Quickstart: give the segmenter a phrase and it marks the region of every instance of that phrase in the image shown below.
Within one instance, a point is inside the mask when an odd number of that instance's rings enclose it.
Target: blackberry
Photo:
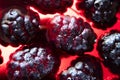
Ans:
[[[101,67],[100,61],[96,58],[92,56],[88,55],[85,55],[81,56],[72,62],[71,66],[67,68],[68,69],[61,72],[59,78],[60,76],[60,80],[103,80],[102,68]]]
[[[94,5],[94,1],[96,0],[78,0],[76,4],[77,9],[79,10],[80,9],[85,9],[90,8]]]
[[[62,13],[66,11],[68,7],[71,7],[73,3],[73,0],[26,0],[27,5],[28,4],[31,4],[37,8],[41,13],[48,14],[52,14],[57,12],[58,13]]]
[[[34,39],[36,35],[39,31],[40,21],[38,17],[40,17],[35,13],[34,13],[31,11],[24,8],[18,7],[11,7],[9,8],[4,11],[3,10],[2,19],[0,22],[0,36],[1,42],[6,43],[4,44],[9,44],[13,46],[17,46],[21,44],[28,44]]]
[[[120,73],[120,69],[119,71],[120,65],[120,32],[115,30],[113,30],[109,32],[100,37],[100,38],[98,42],[97,50],[99,51],[99,54],[102,58],[105,65],[106,66],[114,73]]]
[[[97,25],[98,23],[97,27],[100,28],[101,27],[102,28],[106,28],[112,25],[113,23],[114,25],[115,19],[117,17],[115,17],[118,7],[117,1],[113,0],[82,0],[84,1],[79,1],[77,4],[77,8],[79,9],[80,7],[83,11],[84,10],[86,16],[93,20]],[[98,26],[99,25],[101,26]]]
[[[96,35],[89,24],[88,23],[83,21],[81,18],[77,18],[73,16],[72,17],[67,15],[63,16],[62,15],[58,15],[56,16],[52,19],[50,21],[48,24],[48,25],[50,28],[48,29],[47,36],[49,42],[51,42],[51,44],[55,45],[56,48],[61,49],[70,53],[78,53],[78,55],[84,54],[82,53],[86,51],[91,51],[93,47],[94,41],[95,43]]]
[[[34,44],[34,45],[25,46],[20,48],[10,55],[10,59],[8,63],[7,64],[7,71],[8,79],[11,80],[40,80],[45,77],[47,76],[47,77],[49,76],[54,77],[54,75],[56,72],[59,66],[59,59],[54,55],[52,51],[48,46],[46,47],[42,45],[38,45]]]

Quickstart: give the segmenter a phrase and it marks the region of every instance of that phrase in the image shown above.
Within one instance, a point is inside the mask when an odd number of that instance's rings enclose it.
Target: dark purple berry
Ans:
[[[92,56],[88,55],[85,55],[81,56],[72,62],[71,66],[66,69],[67,70],[62,71],[59,77],[60,77],[60,80],[103,80],[102,69],[100,62],[98,59]]]
[[[20,48],[10,55],[10,59],[8,63],[7,64],[7,71],[8,79],[11,80],[40,80],[45,77],[52,76],[50,77],[54,77],[57,70],[59,66],[59,58],[58,58],[54,55],[52,51],[48,46],[46,47],[40,46],[42,45],[38,45],[34,44],[36,45],[25,46]]]
[[[31,4],[37,8],[41,13],[47,14],[58,13],[62,13],[66,11],[68,7],[71,7],[73,3],[73,0],[26,0],[27,5],[28,4]]]
[[[48,36],[48,41],[49,41],[58,48],[59,48],[65,51],[73,53],[78,53],[78,55],[81,55],[83,52],[92,50],[94,42],[95,42],[96,36],[96,35],[89,24],[86,22],[85,22],[80,18],[73,17],[73,16],[71,17],[67,15],[68,16],[57,15],[59,16],[56,16],[52,19],[50,21],[48,25],[50,28],[48,29],[47,38]]]
[[[117,17],[115,17],[118,7],[118,1],[114,0],[81,0],[83,1],[79,1],[77,4],[77,8],[79,9],[82,9],[85,13],[86,16],[94,21],[97,25],[96,27],[100,28],[100,27],[104,29],[110,26],[115,22],[115,18]]]
[[[97,22],[103,23],[107,23],[111,21],[109,20],[112,20],[115,16],[116,10],[115,6],[116,8],[116,4],[111,0],[95,0],[94,5],[95,10],[92,16],[93,16],[93,20]],[[101,19],[99,20],[95,17],[99,16]]]
[[[1,41],[7,44],[9,44],[13,46],[17,46],[21,44],[28,44],[34,39],[36,35],[39,31],[40,22],[39,17],[36,13],[34,13],[31,11],[24,8],[15,7],[11,7],[9,8],[4,11],[3,11],[1,23],[0,28],[0,37]]]
[[[118,31],[111,31],[107,33],[106,33],[102,36],[100,38],[98,42],[97,50],[99,51],[99,54],[102,58],[105,65],[109,68],[110,68],[111,71],[115,73],[120,73],[119,67],[120,69],[120,32]]]

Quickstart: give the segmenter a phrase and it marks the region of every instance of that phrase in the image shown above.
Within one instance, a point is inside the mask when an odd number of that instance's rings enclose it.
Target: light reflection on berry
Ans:
[[[0,65],[0,72],[0,76],[3,76],[1,74],[5,74],[4,71],[5,73],[5,69],[6,65],[5,67],[6,62],[10,59],[9,58],[10,53],[14,52],[18,47],[16,48],[10,46],[6,47],[4,47],[0,45],[0,47],[2,51],[2,56],[4,57],[4,61],[3,64]],[[99,38],[101,34],[105,34],[104,33],[109,31],[113,29],[115,29],[120,30],[119,26],[120,24],[120,14],[119,13],[116,15],[119,20],[117,20],[117,22],[112,26],[114,27],[109,28],[106,30],[105,31],[92,27],[97,35],[98,37]],[[70,62],[76,58],[78,56],[71,56],[67,58],[62,58],[61,60],[61,64],[60,68],[58,72],[58,74],[63,70],[67,68],[68,65],[69,67]],[[85,19],[84,20],[88,22],[93,26],[92,24],[94,24],[92,22],[84,18],[83,15],[81,16],[80,17],[77,13],[75,13],[79,11],[76,11],[75,3],[76,1],[74,3],[71,10],[70,7],[67,12],[63,14],[67,15],[68,14],[83,18]],[[104,73],[104,80],[110,80],[112,76],[113,78],[114,75],[113,74],[109,72],[109,70],[102,65]],[[34,9],[36,8],[30,7],[30,9],[38,13],[39,13],[41,19],[47,18],[47,17],[51,18],[55,15],[49,15],[51,14],[45,15],[44,15],[40,13],[36,10]],[[90,54],[98,57],[98,53],[97,55],[98,52],[96,50],[96,44],[94,46],[94,50],[92,52],[88,52],[85,54]],[[73,11],[73,9],[72,11],[73,8],[76,12]],[[59,13],[54,14],[56,15]]]

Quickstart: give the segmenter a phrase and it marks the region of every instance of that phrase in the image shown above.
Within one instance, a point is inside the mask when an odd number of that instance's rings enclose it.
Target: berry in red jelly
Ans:
[[[61,16],[63,15],[59,15],[55,16],[53,19],[52,18],[48,24],[49,27],[47,35],[48,41],[52,44],[56,46],[56,48],[58,48],[68,52],[69,53],[77,53],[79,55],[83,54],[83,52],[87,51],[91,51],[93,49],[93,45],[95,41],[96,37],[96,35],[89,24],[88,23],[83,21],[81,18],[77,18],[73,16],[67,16],[69,15]]]
[[[109,27],[114,24],[116,20],[116,16],[115,16],[117,12],[118,8],[118,1],[114,0],[80,0],[82,1],[78,1],[76,5],[78,9],[83,10],[87,18],[89,18],[94,21],[94,23],[98,24],[96,26],[97,28],[106,29],[108,27]]]
[[[99,54],[103,60],[103,61],[106,67],[107,66],[113,73],[117,73],[120,74],[120,69],[119,71],[120,65],[120,32],[115,30],[111,31],[107,33],[106,33],[100,37],[99,41],[98,42],[97,50],[99,51]]]
[[[92,56],[88,55],[85,55],[81,56],[72,62],[71,66],[70,66],[65,70],[61,72],[60,77],[59,75],[60,80],[103,80],[102,69],[100,62],[98,59]]]
[[[39,17],[36,13],[33,13],[33,12],[22,7],[11,7],[3,11],[3,12],[1,20],[2,19],[0,22],[1,23],[0,28],[0,36],[1,44],[5,43],[6,45],[9,44],[13,46],[17,46],[21,44],[27,44],[31,43],[34,38],[39,31],[40,22]]]
[[[26,46],[24,46],[20,48],[10,55],[10,59],[8,63],[7,64],[7,71],[8,79],[11,80],[41,80],[42,78],[50,76],[51,77],[55,77],[55,74],[57,70],[59,67],[59,58],[57,58],[57,56],[52,52],[51,48],[47,46],[48,47],[42,46],[44,45],[33,44],[32,45]]]

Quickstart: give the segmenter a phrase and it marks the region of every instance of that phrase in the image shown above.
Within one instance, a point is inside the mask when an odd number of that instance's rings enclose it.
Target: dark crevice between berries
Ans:
[[[0,49],[0,64],[4,63],[3,62],[3,58],[2,55],[1,57],[2,53]]]
[[[3,62],[3,58],[4,57],[0,56],[0,64],[4,63]]]

